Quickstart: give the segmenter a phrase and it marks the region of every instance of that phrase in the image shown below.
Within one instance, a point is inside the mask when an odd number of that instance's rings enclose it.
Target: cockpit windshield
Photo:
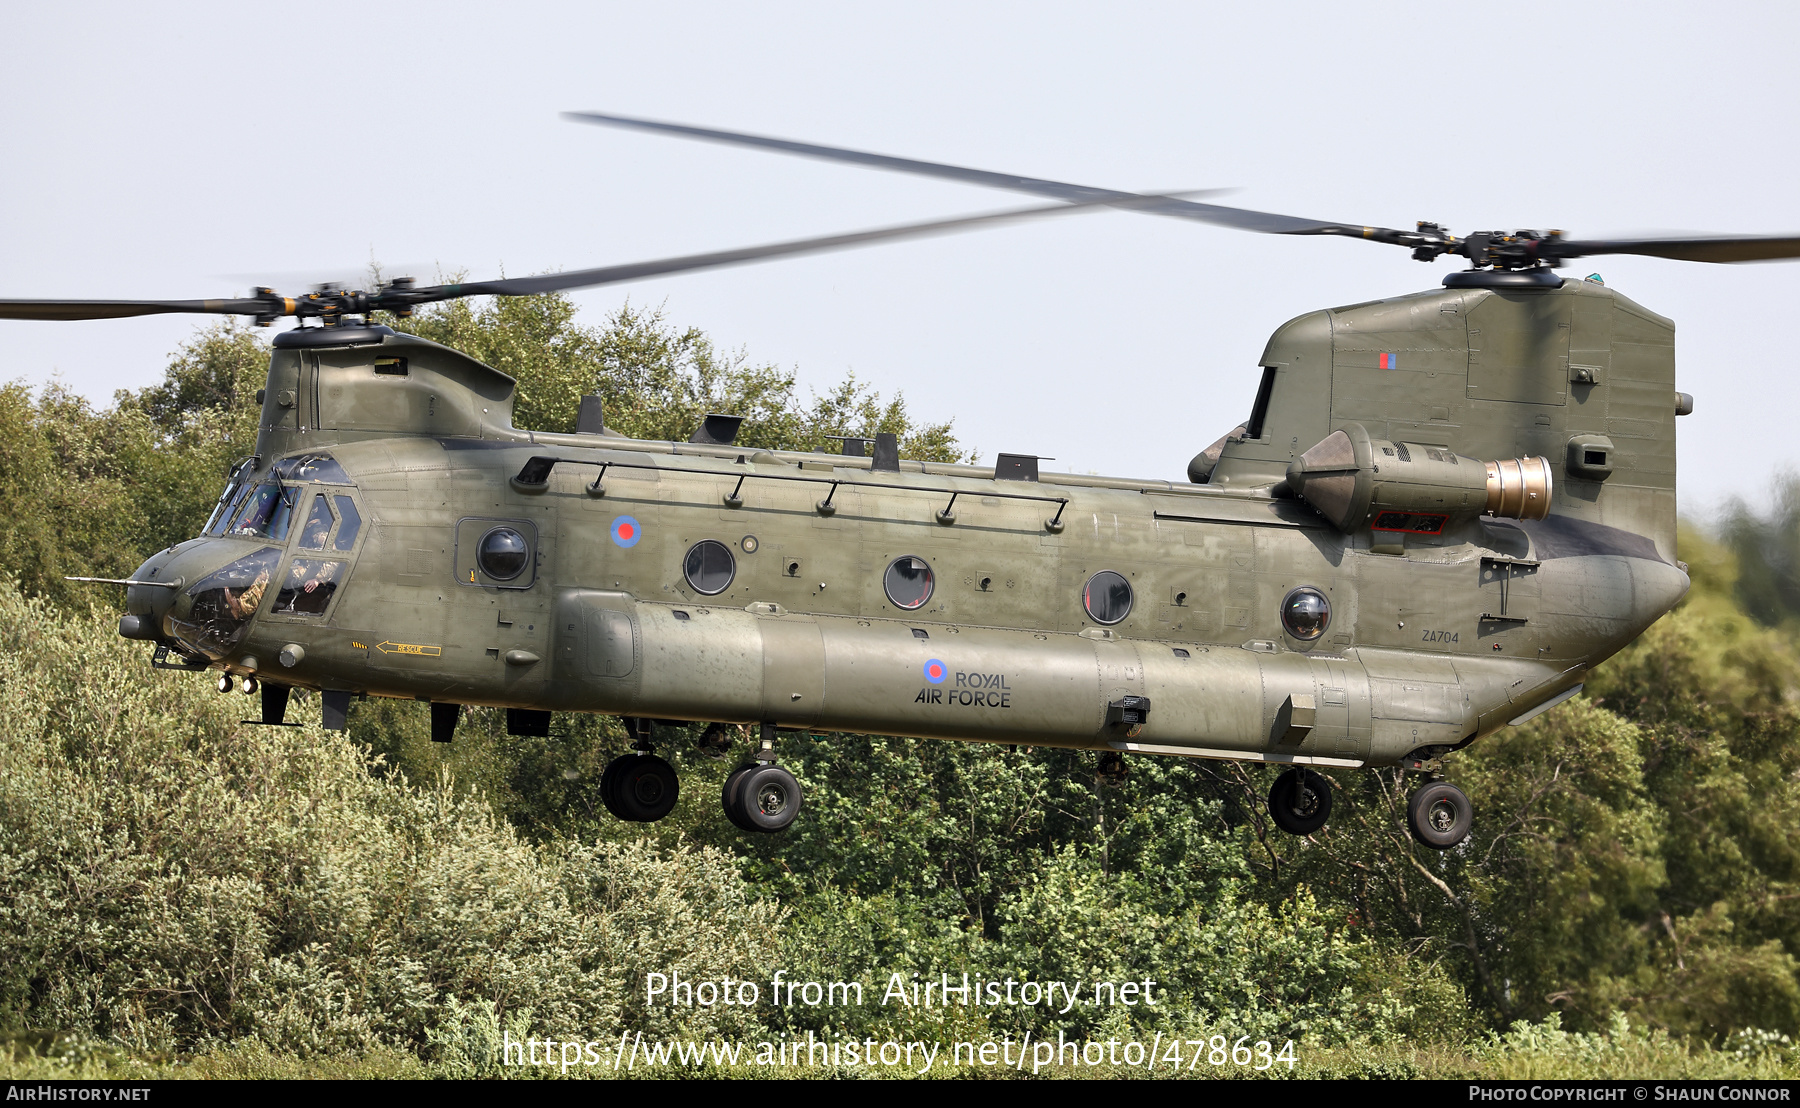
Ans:
[[[313,452],[282,459],[274,464],[267,477],[259,483],[251,479],[256,459],[247,459],[235,467],[204,532],[210,536],[245,536],[284,540],[289,532],[300,496],[300,490],[282,487],[281,482],[313,482],[344,485],[353,484],[342,466],[326,453]]]
[[[256,458],[246,458],[235,464],[228,475],[228,481],[202,533],[208,535],[217,535],[222,533],[226,522],[230,519],[244,488],[244,482],[255,465]]]
[[[226,534],[237,536],[263,537],[278,541],[286,539],[301,490],[281,486],[272,482],[264,482],[249,490],[236,507]]]

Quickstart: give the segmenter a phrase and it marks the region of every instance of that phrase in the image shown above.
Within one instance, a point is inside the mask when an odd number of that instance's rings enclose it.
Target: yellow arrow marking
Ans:
[[[399,654],[435,657],[441,656],[441,647],[437,645],[429,645],[398,643],[384,641],[376,645],[376,649],[385,654]]]

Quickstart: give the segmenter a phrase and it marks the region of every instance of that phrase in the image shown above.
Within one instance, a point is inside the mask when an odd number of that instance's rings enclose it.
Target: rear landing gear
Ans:
[[[802,794],[798,782],[788,770],[774,763],[774,728],[765,726],[763,736],[753,761],[734,770],[727,777],[721,792],[722,807],[727,818],[738,828],[747,832],[773,833],[785,830],[796,818],[801,806]]]
[[[1473,818],[1472,803],[1460,789],[1445,780],[1428,781],[1413,793],[1408,805],[1409,829],[1416,840],[1432,849],[1447,850],[1462,842],[1470,834]]]
[[[1268,800],[1269,813],[1278,827],[1291,834],[1306,835],[1319,830],[1329,818],[1332,802],[1329,783],[1321,774],[1296,766],[1280,775],[1271,788]]]
[[[633,753],[624,755],[610,763],[604,772],[600,784],[601,800],[616,818],[631,822],[654,822],[670,814],[678,798],[679,779],[671,765],[653,753],[649,720],[626,718],[627,729],[636,739]]]

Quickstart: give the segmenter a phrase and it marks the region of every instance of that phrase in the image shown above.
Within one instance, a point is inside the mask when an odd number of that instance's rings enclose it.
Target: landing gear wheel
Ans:
[[[628,754],[610,762],[604,771],[599,784],[599,792],[604,805],[614,817],[623,821],[629,821],[629,818],[619,804],[614,786],[619,773],[629,761],[637,756],[633,754]]]
[[[1332,804],[1330,784],[1322,775],[1307,769],[1295,767],[1281,774],[1271,788],[1268,799],[1269,812],[1276,825],[1291,835],[1308,835],[1318,830],[1327,822]]]
[[[801,792],[798,782],[788,770],[776,764],[760,764],[750,767],[737,781],[735,794],[736,810],[744,820],[738,825],[755,832],[772,833],[784,830],[793,822],[801,807]]]
[[[758,768],[758,763],[748,763],[733,770],[724,781],[721,792],[721,802],[724,813],[730,822],[741,830],[753,833],[757,828],[748,822],[748,817],[743,811],[740,792],[738,787],[749,772]]]
[[[627,754],[613,761],[604,773],[601,784],[602,800],[613,814],[623,820],[634,822],[654,822],[666,816],[673,808],[678,798],[679,780],[670,764],[654,754]]]
[[[614,780],[614,789],[619,804],[627,819],[637,822],[654,822],[668,815],[678,800],[679,778],[670,763],[653,754],[639,754],[626,764]]]
[[[1423,845],[1439,850],[1451,849],[1468,837],[1472,828],[1473,814],[1472,803],[1460,789],[1446,781],[1430,781],[1414,792],[1408,806],[1409,828],[1413,836]]]

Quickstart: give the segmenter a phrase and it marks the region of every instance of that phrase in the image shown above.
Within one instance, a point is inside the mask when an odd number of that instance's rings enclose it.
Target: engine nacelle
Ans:
[[[1484,514],[1503,518],[1544,519],[1549,511],[1553,486],[1549,460],[1537,457],[1482,462],[1436,446],[1371,439],[1363,426],[1352,423],[1326,437],[1291,463],[1287,471],[1287,485],[1343,532],[1355,532],[1371,524],[1386,530],[1435,532],[1454,519],[1469,519]]]

